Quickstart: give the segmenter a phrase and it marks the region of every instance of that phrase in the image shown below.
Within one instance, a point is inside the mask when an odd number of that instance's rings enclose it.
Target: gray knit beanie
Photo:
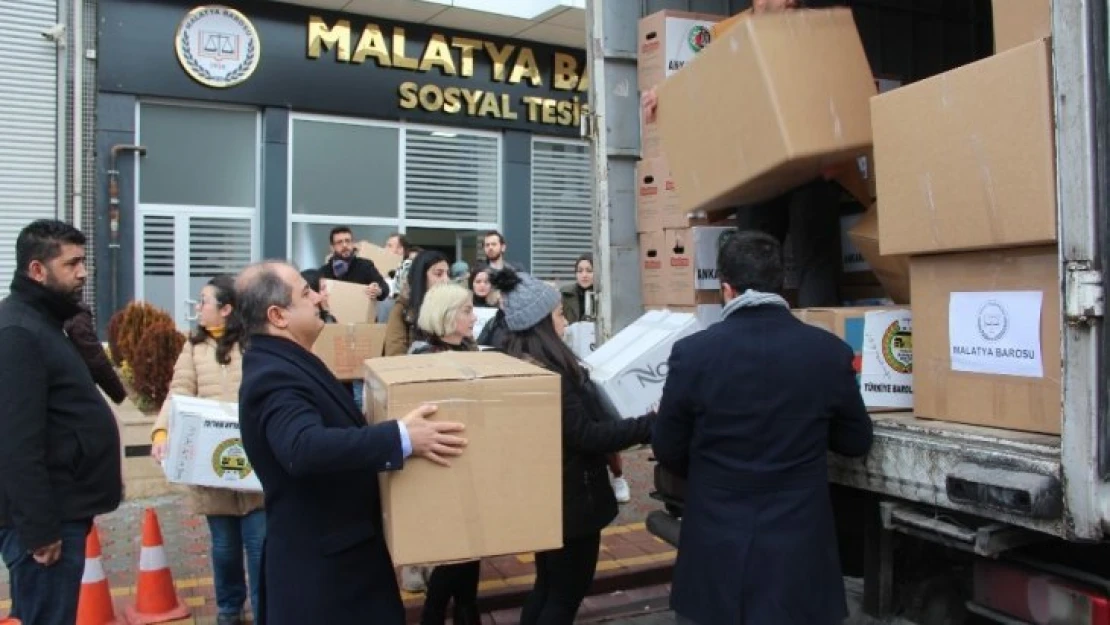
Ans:
[[[508,267],[494,272],[491,276],[491,284],[500,292],[502,309],[507,327],[510,331],[519,332],[533,327],[540,323],[544,318],[549,317],[562,300],[562,296],[556,288],[525,273],[517,273]]]

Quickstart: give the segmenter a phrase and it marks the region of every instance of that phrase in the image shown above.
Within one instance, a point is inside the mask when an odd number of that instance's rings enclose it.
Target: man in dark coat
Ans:
[[[827,451],[861,457],[870,449],[873,427],[861,397],[853,367],[853,350],[838,337],[797,320],[778,293],[784,284],[779,244],[771,235],[747,230],[733,235],[724,241],[718,255],[718,271],[726,303],[720,323],[674,344],[653,438],[654,455],[664,467],[687,478],[687,497],[672,593],[672,607],[685,622],[707,625],[738,622],[747,625],[828,625],[841,623],[847,614],[827,477]]]
[[[63,332],[63,324],[79,313],[78,301],[87,277],[84,234],[61,221],[44,220],[31,223],[16,238],[16,269],[9,296],[0,302],[0,433],[0,553],[11,578],[12,616],[33,625],[71,625],[75,622],[85,560],[86,537],[94,517],[117,509],[123,494],[120,439],[115,417],[74,345]]]
[[[460,454],[466,441],[457,436],[463,425],[428,421],[436,407],[424,406],[400,419],[369,427],[346,389],[310,350],[324,324],[318,309],[319,297],[291,264],[269,262],[248,267],[237,279],[236,296],[249,341],[243,360],[243,377],[240,389],[240,424],[245,451],[263,486],[267,516],[267,537],[264,550],[259,623],[263,625],[300,625],[304,623],[404,625],[404,611],[391,560],[383,537],[378,472],[401,470],[407,456],[416,455],[441,464]]]
[[[390,293],[388,284],[372,260],[358,257],[351,229],[345,226],[337,226],[330,231],[331,256],[320,270],[321,278],[365,285],[367,296],[380,301],[386,300]]]

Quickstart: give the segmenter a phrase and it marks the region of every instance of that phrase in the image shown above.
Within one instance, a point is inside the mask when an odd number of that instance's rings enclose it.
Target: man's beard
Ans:
[[[83,281],[79,286],[72,288],[65,286],[52,275],[48,273],[43,287],[62,297],[68,298],[76,302],[82,301]]]

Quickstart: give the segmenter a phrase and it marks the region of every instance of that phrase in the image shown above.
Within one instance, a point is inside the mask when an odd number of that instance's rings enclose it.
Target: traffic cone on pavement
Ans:
[[[145,510],[142,529],[142,542],[135,604],[127,606],[124,614],[129,625],[146,625],[188,618],[190,614],[188,609],[177,595],[166,555],[161,532],[155,511],[149,508]]]
[[[86,556],[77,614],[77,625],[117,625],[109,586],[101,559],[102,553],[98,530],[94,523],[87,537]]]
[[[13,618],[0,618],[0,625],[21,625],[21,621],[17,619]]]

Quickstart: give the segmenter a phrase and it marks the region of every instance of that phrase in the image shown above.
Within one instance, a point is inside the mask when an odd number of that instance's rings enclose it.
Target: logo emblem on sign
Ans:
[[[256,69],[259,61],[260,43],[259,35],[252,23],[240,11],[220,5],[209,5],[195,8],[186,15],[178,28],[175,44],[178,60],[187,74],[200,84],[214,88],[228,88],[239,84],[249,79]]]
[[[902,374],[912,374],[912,333],[909,329],[903,328],[901,322],[896,320],[889,325],[884,332],[881,341],[883,362],[893,371]]]
[[[711,42],[711,32],[708,27],[701,25],[696,25],[690,29],[687,38],[687,42],[691,50],[696,53],[705,48]]]
[[[236,481],[246,479],[253,471],[239,437],[223,441],[214,449],[212,460],[212,467],[217,477],[230,481]]]
[[[996,342],[1004,337],[1008,328],[1008,316],[1006,310],[998,301],[992,300],[985,303],[980,309],[978,316],[978,330],[983,339],[992,342]]]

